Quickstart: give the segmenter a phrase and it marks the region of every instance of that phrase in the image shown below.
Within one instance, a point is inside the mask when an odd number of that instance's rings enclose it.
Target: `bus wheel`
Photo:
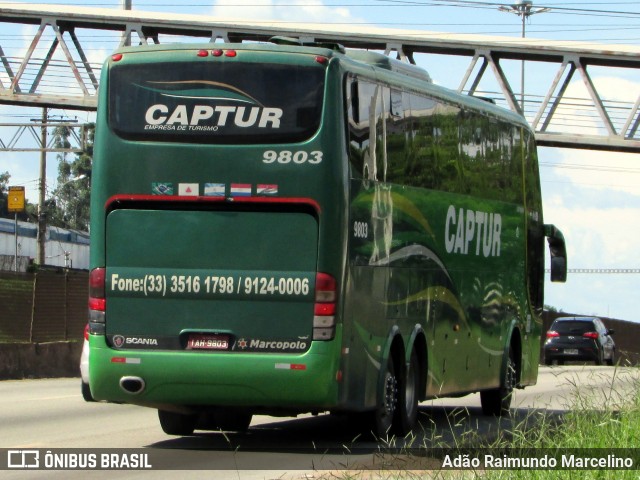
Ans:
[[[512,396],[516,381],[516,364],[514,358],[513,350],[509,348],[507,363],[502,381],[500,387],[496,389],[483,391],[480,393],[481,399],[482,410],[485,415],[502,416],[500,415],[508,414],[511,403]]]
[[[390,355],[388,359],[386,369],[383,380],[380,385],[378,393],[377,406],[373,416],[373,421],[374,433],[378,438],[387,436],[393,424],[393,420],[398,406],[399,393],[398,392],[398,383],[396,375],[392,356]]]
[[[418,358],[415,350],[412,350],[401,390],[396,414],[397,416],[394,426],[394,430],[396,434],[404,436],[414,429],[417,423],[418,409],[418,399],[419,371]]]
[[[158,410],[158,415],[161,427],[166,434],[173,435],[179,435],[184,436],[193,434],[197,422],[198,416]]]

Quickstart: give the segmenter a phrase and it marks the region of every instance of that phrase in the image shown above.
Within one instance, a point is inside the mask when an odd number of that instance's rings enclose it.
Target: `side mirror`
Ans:
[[[565,242],[562,232],[553,225],[545,223],[544,228],[549,246],[551,261],[551,273],[550,277],[552,282],[566,282],[567,274],[567,258]]]

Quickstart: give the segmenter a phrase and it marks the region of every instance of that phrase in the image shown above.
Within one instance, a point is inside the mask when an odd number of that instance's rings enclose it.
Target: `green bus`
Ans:
[[[189,435],[196,429],[245,431],[256,413],[279,416],[329,412],[363,420],[374,435],[405,434],[416,426],[419,401],[480,391],[484,413],[498,415],[509,410],[512,389],[536,383],[539,359],[545,263],[544,238],[550,242],[552,280],[565,281],[566,253],[562,234],[552,225],[544,225],[534,136],[524,119],[490,103],[436,86],[424,70],[374,52],[347,51],[339,45],[301,44],[287,38],[268,43],[142,46],[121,48],[108,59],[102,73],[95,140],[91,207],[90,338],[90,387],[94,398],[155,408],[166,434]]]

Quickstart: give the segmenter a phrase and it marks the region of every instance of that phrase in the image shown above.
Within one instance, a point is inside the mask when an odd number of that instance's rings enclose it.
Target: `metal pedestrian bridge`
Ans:
[[[4,32],[14,29],[22,33],[22,39],[3,34],[0,38],[0,103],[85,110],[95,110],[102,61],[114,49],[128,41],[135,44],[193,41],[216,42],[267,41],[276,35],[294,37],[304,42],[338,42],[348,48],[377,50],[429,69],[430,62],[443,62],[448,56],[465,62],[460,74],[434,79],[437,83],[466,94],[491,98],[498,104],[524,115],[535,130],[538,145],[615,151],[640,152],[640,46],[591,44],[505,37],[437,33],[418,30],[405,30],[324,24],[253,22],[196,15],[166,14],[138,11],[45,5],[0,6],[0,22]],[[611,79],[625,79],[631,87],[611,94]],[[526,64],[526,83],[520,78]]]

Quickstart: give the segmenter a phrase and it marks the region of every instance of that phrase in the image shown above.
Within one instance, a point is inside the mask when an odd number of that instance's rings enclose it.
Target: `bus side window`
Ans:
[[[405,177],[403,183],[425,188],[433,188],[434,184],[433,180],[435,165],[435,138],[437,128],[434,121],[434,114],[436,102],[432,99],[415,94],[409,94],[409,110],[404,113],[407,120],[407,158],[405,166]]]
[[[387,169],[387,125],[389,116],[390,94],[390,88],[377,84],[375,94],[372,98],[372,103],[369,115],[373,115],[370,120],[371,125],[375,126],[370,131],[370,142],[375,141],[375,153],[370,160],[370,170],[372,173],[370,179],[385,182]]]
[[[527,217],[527,272],[530,302],[536,312],[541,315],[543,307],[544,283],[544,247],[545,227],[542,222],[542,209],[537,156],[534,139],[523,132],[521,136],[525,176],[525,210]]]
[[[360,109],[359,102],[358,83],[354,78],[350,82],[350,97],[349,101],[351,118],[354,124],[360,124]]]
[[[347,88],[348,99],[346,103],[348,111],[349,135],[349,152],[351,171],[351,178],[374,180],[380,180],[380,176],[384,171],[384,161],[386,154],[385,147],[386,141],[384,137],[385,129],[384,114],[384,105],[389,103],[388,96],[386,102],[383,98],[382,93],[383,87],[368,81],[351,79],[356,85]],[[357,101],[352,100],[354,94],[357,94]]]
[[[350,178],[362,179],[363,177],[365,154],[369,148],[368,107],[368,102],[367,95],[363,89],[363,83],[355,78],[351,77],[347,79],[348,86],[345,90],[347,97],[346,101],[349,143]]]
[[[387,158],[386,181],[398,184],[411,184],[410,177],[405,177],[405,169],[408,161],[410,145],[407,136],[407,127],[405,117],[405,106],[409,106],[405,99],[408,95],[398,90],[390,89],[389,115],[386,122],[387,138]]]

